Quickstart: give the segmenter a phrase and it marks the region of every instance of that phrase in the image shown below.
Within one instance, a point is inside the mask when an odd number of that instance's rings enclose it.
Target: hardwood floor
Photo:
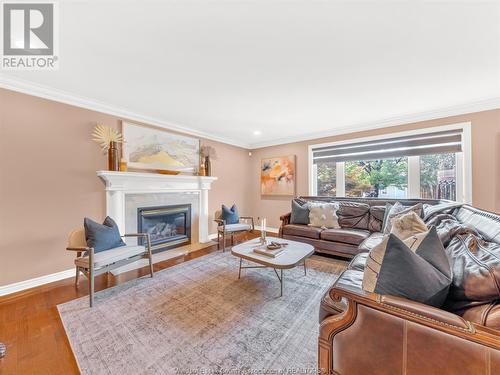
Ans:
[[[56,307],[59,304],[88,295],[86,279],[82,276],[78,290],[74,285],[74,278],[62,280],[0,298],[0,341],[7,345],[7,355],[0,362],[0,374],[4,375],[11,374],[78,374],[79,372]],[[149,270],[145,267],[115,276],[111,274],[105,274],[98,277],[95,284],[96,292],[147,274]],[[217,250],[217,246],[213,245],[180,257],[161,262],[154,265],[155,272],[204,255]],[[256,234],[243,234],[238,237],[238,242],[246,240],[256,236]]]

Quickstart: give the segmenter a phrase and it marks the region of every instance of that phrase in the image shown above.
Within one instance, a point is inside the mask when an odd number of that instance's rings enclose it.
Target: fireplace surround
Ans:
[[[137,209],[141,207],[152,207],[183,204],[191,204],[191,244],[206,243],[210,241],[209,236],[208,193],[213,182],[217,180],[217,177],[185,175],[165,175],[153,173],[131,172],[98,171],[97,176],[102,179],[105,184],[106,198],[106,214],[113,218],[117,224],[121,233],[134,232],[138,231],[137,220]]]

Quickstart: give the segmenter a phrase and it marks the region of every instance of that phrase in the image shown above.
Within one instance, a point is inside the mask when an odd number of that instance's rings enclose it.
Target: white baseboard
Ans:
[[[0,296],[4,296],[10,294],[28,289],[53,282],[76,276],[75,275],[75,269],[74,268],[67,270],[43,276],[19,282],[2,286],[0,286]],[[266,232],[273,233],[278,233],[280,228],[268,227]],[[217,233],[213,233],[208,236],[211,240],[217,238]]]
[[[67,270],[43,276],[19,282],[2,286],[0,286],[0,296],[2,296],[10,294],[28,289],[42,285],[61,280],[75,276],[75,269],[74,268]]]

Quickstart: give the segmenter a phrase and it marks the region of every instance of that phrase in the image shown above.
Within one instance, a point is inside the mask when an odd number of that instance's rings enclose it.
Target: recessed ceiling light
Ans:
[[[256,130],[252,133],[256,136],[260,135],[263,133],[259,130]]]

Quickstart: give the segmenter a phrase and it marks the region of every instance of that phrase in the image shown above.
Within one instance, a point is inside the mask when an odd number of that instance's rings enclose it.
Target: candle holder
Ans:
[[[263,218],[261,221],[261,230],[260,243],[261,245],[265,245],[267,244],[266,233],[266,218]]]

